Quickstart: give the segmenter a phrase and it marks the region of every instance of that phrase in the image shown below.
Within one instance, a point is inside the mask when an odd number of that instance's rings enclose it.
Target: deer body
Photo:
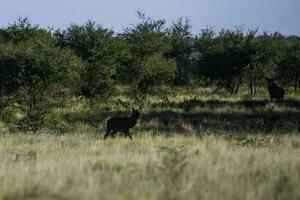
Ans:
[[[129,130],[135,126],[140,116],[140,114],[138,110],[132,109],[132,113],[130,117],[113,117],[107,120],[107,129],[104,138],[106,138],[111,135],[112,136],[113,136],[118,132],[122,132],[126,134],[126,137],[130,137],[128,138],[132,139],[132,137],[129,131]]]
[[[266,78],[266,79],[268,82],[268,90],[270,97],[271,102],[274,98],[277,102],[283,102],[284,100],[284,94],[285,92],[283,88],[282,87],[278,87],[273,81],[274,81],[274,79],[270,79]]]

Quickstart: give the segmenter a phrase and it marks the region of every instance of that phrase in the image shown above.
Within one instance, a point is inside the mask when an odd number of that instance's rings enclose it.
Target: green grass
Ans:
[[[242,93],[233,96],[222,93],[213,93],[208,89],[182,89],[175,89],[162,99],[156,96],[147,97],[141,121],[132,131],[135,137],[132,141],[120,135],[115,139],[103,140],[106,119],[112,116],[130,114],[120,105],[116,104],[113,97],[105,104],[96,104],[91,107],[87,101],[77,98],[72,99],[62,108],[53,110],[46,118],[47,128],[37,135],[12,132],[7,123],[0,123],[0,199],[10,200],[23,199],[135,199],[196,199],[300,199],[300,193],[300,118],[299,110],[300,102],[300,95],[289,92],[284,104],[269,103],[265,90],[254,96]],[[10,120],[15,117],[10,113]],[[16,118],[21,114],[15,112]]]

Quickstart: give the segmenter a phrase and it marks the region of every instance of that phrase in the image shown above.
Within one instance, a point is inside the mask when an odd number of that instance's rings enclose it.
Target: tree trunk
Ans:
[[[298,77],[295,77],[294,88],[295,93],[296,92],[298,87]]]
[[[4,118],[4,112],[5,104],[4,106],[5,102],[4,104],[5,99],[4,101],[4,96],[2,94],[2,90],[0,87],[0,120],[1,122]]]
[[[251,79],[249,84],[250,92],[251,96],[253,93],[253,81]]]

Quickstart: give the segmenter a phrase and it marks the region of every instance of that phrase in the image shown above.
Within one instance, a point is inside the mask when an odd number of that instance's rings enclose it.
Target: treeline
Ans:
[[[216,32],[211,28],[202,29],[198,34],[192,34],[191,25],[188,20],[182,18],[167,28],[165,20],[156,20],[148,17],[142,13],[138,13],[139,22],[127,28],[121,33],[116,34],[111,30],[103,27],[92,21],[87,21],[84,25],[72,24],[64,30],[45,29],[33,24],[26,18],[21,18],[6,27],[0,28],[0,106],[2,116],[6,107],[12,104],[17,104],[25,115],[19,122],[19,127],[33,131],[37,130],[42,126],[44,116],[54,106],[58,106],[67,94],[79,95],[91,99],[103,99],[113,94],[116,85],[128,85],[131,90],[132,94],[146,94],[154,92],[163,85],[176,86],[202,85],[226,90],[231,93],[236,93],[243,84],[249,88],[249,92],[254,93],[262,82],[264,76],[276,78],[285,86],[292,86],[296,90],[300,90],[300,38],[296,36],[285,36],[279,33],[264,33],[258,34],[258,30],[246,30],[242,28],[231,30],[226,29]]]

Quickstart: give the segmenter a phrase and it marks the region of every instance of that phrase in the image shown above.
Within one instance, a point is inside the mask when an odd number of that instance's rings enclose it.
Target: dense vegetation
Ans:
[[[156,20],[146,16],[142,13],[138,13],[139,22],[127,28],[121,33],[116,34],[111,30],[103,27],[90,20],[83,25],[72,24],[64,30],[54,30],[42,28],[36,25],[32,25],[27,18],[21,18],[6,27],[0,28],[0,107],[1,119],[5,119],[6,110],[12,107],[22,115],[14,123],[20,130],[36,132],[42,128],[46,117],[52,109],[57,108],[73,97],[79,97],[88,99],[92,105],[96,102],[105,103],[109,97],[116,96],[118,86],[126,87],[126,93],[130,98],[135,100],[146,99],[147,95],[159,95],[167,101],[167,89],[175,86],[188,87],[210,87],[217,91],[224,91],[231,94],[236,94],[242,88],[252,94],[256,93],[265,82],[262,78],[266,76],[275,78],[286,88],[293,87],[295,92],[300,89],[300,36],[285,36],[279,33],[261,33],[257,30],[246,30],[242,28],[231,30],[224,29],[217,33],[211,28],[205,28],[196,34],[192,34],[191,25],[188,20],[182,18],[167,28],[165,20]]]

